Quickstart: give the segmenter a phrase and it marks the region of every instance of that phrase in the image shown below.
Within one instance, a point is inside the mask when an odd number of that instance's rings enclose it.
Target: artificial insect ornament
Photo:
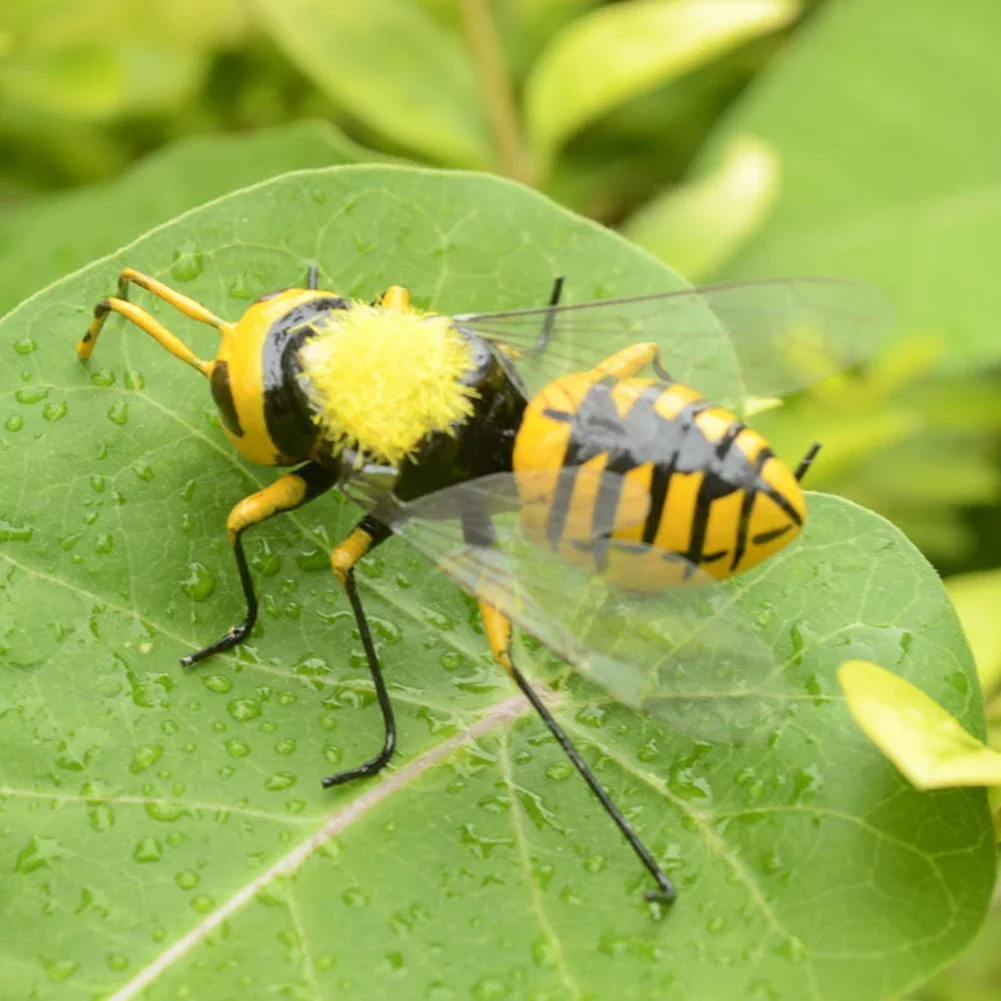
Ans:
[[[748,394],[773,398],[852,365],[869,352],[887,317],[883,301],[871,287],[851,282],[813,280],[749,283],[560,307],[563,279],[557,278],[547,307],[502,313],[441,316],[412,308],[407,290],[394,286],[372,305],[320,290],[314,265],[305,288],[289,288],[261,297],[233,324],[191,299],[132,268],[121,272],[117,296],[100,301],[76,353],[87,360],[110,312],[124,316],[208,379],[226,436],[243,456],[263,465],[297,467],[234,506],[226,524],[247,606],[246,619],[220,639],[181,660],[186,667],[244,641],[255,623],[259,606],[241,537],[247,529],[337,487],[364,507],[366,514],[331,556],[332,567],[353,609],[383,716],[385,736],[381,751],[366,763],[323,779],[325,788],[374,774],[388,764],[396,743],[393,711],[353,575],[357,562],[394,532],[405,537],[477,599],[491,652],[529,700],[657,883],[650,899],[674,900],[672,884],[511,657],[513,622],[619,698],[640,709],[688,722],[701,708],[678,680],[726,675],[774,677],[777,667],[749,636],[714,621],[711,645],[702,640],[691,613],[711,584],[748,570],[795,539],[807,517],[800,482],[818,445],[791,471],[739,417],[671,378],[663,361],[671,343],[707,347],[703,363],[693,349],[686,381],[696,385],[709,374],[726,331]],[[147,311],[127,300],[133,283],[222,335],[216,360],[203,361]],[[738,710],[723,709],[724,726],[751,727],[746,697]]]

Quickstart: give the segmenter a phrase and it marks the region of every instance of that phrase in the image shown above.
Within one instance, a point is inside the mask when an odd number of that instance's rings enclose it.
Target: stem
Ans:
[[[532,184],[532,170],[522,140],[513,84],[488,0],[460,0],[467,43],[474,62],[500,165],[500,173],[527,184]]]

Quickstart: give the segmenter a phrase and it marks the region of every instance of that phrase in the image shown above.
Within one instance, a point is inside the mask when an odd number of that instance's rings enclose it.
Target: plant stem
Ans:
[[[530,185],[532,172],[528,156],[523,144],[513,84],[490,6],[490,0],[462,0],[461,7],[467,43],[474,62],[499,161],[500,173]]]

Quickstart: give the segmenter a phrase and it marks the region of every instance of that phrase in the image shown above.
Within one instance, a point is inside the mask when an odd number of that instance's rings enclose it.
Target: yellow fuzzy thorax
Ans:
[[[367,457],[395,465],[412,454],[423,438],[433,431],[451,432],[455,424],[471,416],[475,390],[458,382],[470,365],[469,347],[447,318],[432,316],[413,310],[392,310],[356,302],[349,309],[330,315],[299,353],[308,391],[318,409],[318,418],[324,437],[338,450],[351,447]]]

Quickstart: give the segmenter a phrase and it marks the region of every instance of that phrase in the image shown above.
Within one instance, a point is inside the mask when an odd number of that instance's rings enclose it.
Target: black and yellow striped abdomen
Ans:
[[[513,467],[518,474],[530,471],[534,503],[524,506],[524,527],[529,537],[567,560],[634,590],[656,590],[691,579],[693,564],[719,580],[751,568],[792,540],[802,527],[806,514],[803,496],[793,473],[774,455],[764,438],[687,386],[637,378],[616,379],[596,371],[569,375],[549,384],[530,401],[516,439]],[[588,469],[619,474],[611,477],[589,476]]]

